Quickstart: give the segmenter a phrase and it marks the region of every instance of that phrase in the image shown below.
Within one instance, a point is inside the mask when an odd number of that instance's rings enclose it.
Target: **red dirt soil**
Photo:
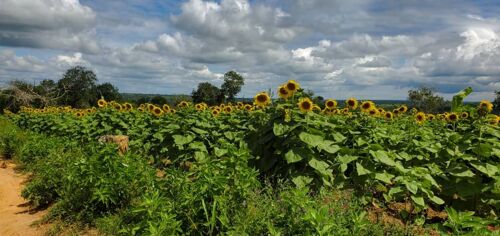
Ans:
[[[15,165],[11,162],[2,160],[0,158],[0,235],[5,236],[33,236],[44,235],[47,229],[47,226],[31,226],[35,221],[40,220],[43,216],[45,212],[31,212],[28,203],[20,195],[23,188],[24,181],[26,180],[26,176],[16,172],[14,169]]]

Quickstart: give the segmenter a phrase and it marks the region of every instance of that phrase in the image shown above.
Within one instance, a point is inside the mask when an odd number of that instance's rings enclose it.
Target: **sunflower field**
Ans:
[[[174,106],[167,104],[160,106],[145,104],[135,107],[127,102],[123,104],[101,98],[93,109],[75,109],[68,107],[50,107],[39,109],[23,107],[19,113],[6,116],[22,129],[49,137],[62,137],[75,143],[92,144],[103,135],[127,135],[130,140],[130,153],[144,160],[166,178],[184,173],[188,182],[192,178],[221,178],[230,189],[219,186],[222,192],[237,192],[239,196],[248,196],[247,190],[259,186],[288,184],[293,189],[306,189],[305,194],[317,194],[327,189],[350,190],[357,196],[364,209],[392,209],[397,217],[413,224],[424,225],[438,222],[445,232],[470,232],[473,227],[497,229],[500,205],[500,117],[490,113],[492,104],[484,99],[477,107],[463,106],[460,99],[451,111],[443,114],[428,114],[403,105],[390,110],[380,108],[373,102],[348,98],[343,105],[330,98],[322,104],[316,104],[303,91],[300,84],[291,79],[276,90],[277,98],[273,100],[267,92],[256,93],[253,104],[231,103],[209,106],[203,103],[193,104],[184,101]],[[184,218],[168,219],[183,232],[189,231],[207,234],[226,232],[234,217],[212,219],[223,203],[213,199],[201,201],[201,212],[191,213],[206,219],[203,224],[190,221],[194,217],[186,213]],[[216,160],[218,164],[208,173],[203,172],[204,167]],[[137,234],[148,225],[122,232]],[[153,199],[162,194],[153,191],[143,198]],[[284,231],[284,234],[309,234],[301,231]],[[273,227],[266,224],[265,234],[272,234]],[[190,189],[204,193],[215,189]],[[308,233],[322,234],[319,228]],[[194,177],[188,173],[203,173]]]

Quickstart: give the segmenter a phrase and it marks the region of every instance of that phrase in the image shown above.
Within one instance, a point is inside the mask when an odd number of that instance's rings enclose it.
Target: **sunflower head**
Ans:
[[[346,100],[346,104],[348,108],[353,110],[356,109],[358,105],[358,101],[354,98],[348,98],[350,99]]]
[[[369,101],[365,101],[361,103],[361,107],[360,105],[362,111],[364,112],[368,112],[373,108],[375,107],[373,102]]]
[[[415,119],[417,123],[422,123],[426,120],[426,116],[425,113],[421,112],[419,112],[415,115]]]
[[[227,106],[225,107],[224,108],[224,112],[229,113],[231,113],[233,109],[232,106]]]
[[[142,107],[140,107],[136,109],[140,112],[144,112],[144,108]]]
[[[271,101],[270,97],[266,92],[262,92],[255,95],[254,99],[254,103],[258,106],[263,107],[267,106]]]
[[[220,114],[220,110],[218,109],[213,109],[211,112],[212,115],[214,116],[218,116]]]
[[[308,112],[313,110],[314,106],[313,102],[308,98],[301,98],[298,103],[298,108],[299,106],[300,111],[304,112]]]
[[[372,116],[376,116],[380,114],[378,113],[380,113],[378,109],[374,108],[372,108],[367,112]]]
[[[415,108],[412,108],[411,111],[412,114],[415,114],[419,111]]]
[[[286,87],[286,85],[283,85],[278,88],[278,94],[280,98],[287,99],[291,96],[293,92],[289,91]]]
[[[157,107],[155,106],[151,111],[153,115],[157,116],[161,116],[163,114],[163,110],[159,107]]]
[[[244,107],[245,110],[248,111],[252,111],[253,110],[253,106],[249,104],[245,104]]]
[[[480,116],[484,116],[491,112],[493,109],[493,105],[490,101],[486,100],[483,100],[479,103],[478,108],[478,113]]]
[[[325,107],[329,109],[333,109],[337,107],[337,103],[338,104],[336,100],[331,99],[327,99],[325,102]]]
[[[456,113],[449,113],[446,115],[446,119],[451,122],[455,122],[458,121],[459,117]]]
[[[120,111],[124,110],[123,109],[122,105],[118,103],[114,103],[113,106],[116,110]]]
[[[181,101],[177,106],[180,108],[184,108],[189,106],[189,103],[186,101]]]
[[[152,104],[147,104],[147,108],[150,112],[151,111],[156,107]]]
[[[237,106],[239,109],[243,109],[244,108],[244,104],[241,102],[237,102]]]
[[[199,103],[195,105],[195,109],[198,111],[203,111],[205,108],[203,104]]]
[[[107,104],[107,102],[102,98],[98,100],[97,105],[100,107],[105,107]]]
[[[469,117],[469,113],[465,111],[461,113],[460,116],[461,119],[467,119]]]
[[[399,109],[394,109],[392,113],[394,114],[392,115],[396,115],[395,116],[399,114],[399,112],[400,114]]]
[[[427,114],[427,118],[430,122],[431,121],[435,119],[435,115],[431,114]]]
[[[163,104],[162,107],[163,112],[167,113],[170,112],[171,109],[169,105],[167,104]]]
[[[385,118],[390,120],[394,118],[394,114],[391,112],[386,112],[385,114]]]
[[[83,117],[84,115],[84,113],[82,112],[77,112],[76,115],[78,117]]]
[[[297,90],[301,88],[300,87],[299,83],[298,83],[294,80],[289,80],[285,85],[285,87],[289,92],[293,93],[297,91]]]
[[[126,103],[122,106],[126,109],[125,110],[129,111],[133,109],[133,108],[132,104],[128,103]]]
[[[408,111],[408,107],[405,105],[402,106],[398,108],[400,109],[398,109],[400,113],[406,113]]]
[[[350,108],[343,108],[341,111],[342,114],[344,115],[348,115],[350,110],[348,109]]]

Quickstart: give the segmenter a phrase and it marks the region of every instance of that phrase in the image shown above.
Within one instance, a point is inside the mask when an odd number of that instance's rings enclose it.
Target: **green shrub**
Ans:
[[[11,159],[20,155],[20,151],[26,138],[25,134],[9,121],[3,118],[0,118],[0,155],[7,159]]]

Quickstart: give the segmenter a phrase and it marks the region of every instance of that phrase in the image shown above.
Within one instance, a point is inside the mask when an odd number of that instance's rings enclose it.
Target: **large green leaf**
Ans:
[[[181,146],[182,146],[189,143],[194,140],[194,137],[190,135],[184,135],[186,136],[180,135],[173,135],[174,141],[176,145]]]
[[[453,113],[454,112],[460,111],[463,103],[464,98],[468,96],[469,94],[473,92],[473,90],[471,87],[467,87],[459,92],[454,96],[453,97],[452,101],[452,105],[451,109]]]
[[[371,171],[366,169],[358,162],[356,164],[356,168],[358,176],[360,176],[369,174],[373,173]]]

